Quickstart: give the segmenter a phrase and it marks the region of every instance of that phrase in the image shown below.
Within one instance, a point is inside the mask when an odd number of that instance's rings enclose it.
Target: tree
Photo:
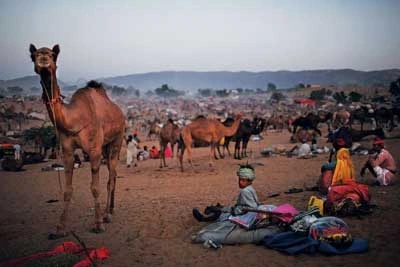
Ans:
[[[360,93],[353,91],[349,93],[349,97],[352,102],[359,102],[361,100],[362,96]]]
[[[216,90],[216,95],[220,97],[225,97],[229,95],[229,93],[227,89],[224,89],[220,90]]]
[[[310,93],[310,99],[315,100],[323,100],[326,94],[326,89],[324,88],[320,90],[315,90]]]
[[[242,89],[244,88],[238,88],[236,89],[239,94],[242,94],[244,90]]]
[[[113,86],[111,90],[113,95],[119,96],[121,95],[125,95],[127,94],[127,90],[123,87],[115,86]]]
[[[302,83],[299,83],[297,86],[297,88],[304,89],[305,87],[306,86]]]
[[[40,93],[40,88],[36,87],[31,87],[30,89],[31,93]]]
[[[285,95],[280,92],[274,92],[271,96],[271,100],[278,102],[279,102],[285,99],[286,97]]]
[[[36,147],[37,146],[38,146],[40,155],[41,154],[45,154],[47,150],[51,148],[55,148],[57,145],[57,139],[55,134],[55,130],[53,126],[48,126],[46,127],[36,127],[25,130],[22,135],[25,142],[34,142]]]
[[[149,91],[146,91],[145,95],[149,97],[149,96],[153,96],[155,93],[151,90],[147,90]]]
[[[199,95],[203,97],[207,97],[211,96],[212,92],[211,89],[207,88],[208,89],[198,89],[198,91]]]
[[[268,83],[267,86],[267,91],[270,92],[276,91],[277,88],[275,84],[273,83]]]
[[[24,89],[18,86],[14,86],[12,87],[8,87],[7,90],[9,93],[9,94],[18,95],[22,94],[24,90],[22,90]]]
[[[400,94],[400,79],[399,77],[396,81],[392,81],[390,84],[389,92],[394,96],[399,96]]]
[[[337,92],[333,95],[333,97],[338,103],[342,103],[346,102],[347,98],[347,97],[344,92],[344,91],[339,92],[341,93]]]
[[[266,92],[260,88],[257,88],[256,91],[257,94],[263,94]]]
[[[180,91],[170,88],[169,87],[167,84],[163,84],[160,88],[155,89],[155,93],[159,96],[164,97],[176,97],[180,95],[184,95],[184,92]]]

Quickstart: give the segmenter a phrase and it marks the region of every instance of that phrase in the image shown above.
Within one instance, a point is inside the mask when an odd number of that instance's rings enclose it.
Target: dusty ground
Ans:
[[[90,171],[89,164],[85,162],[84,167],[75,171],[74,178],[74,193],[70,211],[69,229],[74,230],[89,247],[107,246],[112,256],[100,266],[268,266],[395,266],[400,260],[399,230],[400,208],[400,190],[399,183],[390,187],[370,187],[374,202],[378,205],[373,214],[360,219],[354,218],[345,218],[351,229],[354,236],[368,239],[370,243],[370,250],[365,254],[329,257],[319,254],[315,256],[304,255],[288,256],[275,251],[253,245],[225,246],[217,251],[206,249],[201,245],[191,243],[190,236],[205,225],[192,219],[191,209],[196,206],[202,208],[213,203],[233,203],[238,191],[235,171],[240,162],[232,159],[219,160],[213,170],[208,165],[208,148],[194,149],[195,169],[191,170],[186,165],[186,172],[181,173],[176,159],[169,159],[169,168],[159,169],[159,160],[151,160],[140,162],[138,167],[127,169],[124,163],[125,153],[121,153],[121,163],[118,168],[115,215],[111,224],[106,225],[107,229],[104,234],[94,234],[89,232],[93,221],[93,201],[89,187],[90,181]],[[0,202],[0,262],[7,259],[19,257],[43,250],[47,250],[66,240],[76,240],[71,236],[60,240],[52,241],[47,240],[48,233],[53,230],[61,212],[62,202],[46,203],[50,199],[61,199],[57,172],[42,172],[41,168],[48,164],[26,165],[25,171],[14,173],[1,171]],[[281,156],[265,158],[260,155],[261,149],[274,144],[288,144],[289,133],[269,133],[261,142],[250,142],[250,148],[253,153],[248,162],[257,164],[256,171],[257,178],[254,185],[261,201],[270,204],[290,203],[302,211],[313,192],[304,192],[290,195],[282,194],[275,198],[267,198],[267,193],[275,191],[285,192],[289,187],[301,187],[313,184],[318,177],[321,164],[326,161],[328,156],[324,154],[312,159],[304,160]],[[387,147],[400,160],[400,142],[396,140],[387,140]],[[107,175],[105,165],[101,169],[102,196],[102,205],[105,205]],[[352,156],[358,172],[366,156]],[[371,183],[373,179],[369,176],[360,182]],[[143,142],[150,145],[156,142]]]

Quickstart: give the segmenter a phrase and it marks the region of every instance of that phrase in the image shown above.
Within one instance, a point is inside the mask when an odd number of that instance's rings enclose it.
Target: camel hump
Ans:
[[[87,83],[87,87],[94,88],[100,88],[104,89],[102,83],[98,82],[94,80],[92,80]]]
[[[103,95],[108,98],[108,97],[104,88],[102,84],[103,83],[98,82],[94,80],[92,80],[88,82],[86,87],[88,88],[92,88],[96,90],[99,94]]]

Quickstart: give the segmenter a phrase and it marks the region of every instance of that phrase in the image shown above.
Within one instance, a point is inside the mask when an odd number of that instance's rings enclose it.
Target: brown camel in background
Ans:
[[[160,168],[165,167],[167,167],[165,160],[165,150],[167,146],[168,142],[169,143],[171,144],[172,156],[173,158],[174,152],[174,148],[175,144],[179,141],[181,130],[177,125],[176,126],[172,120],[173,119],[169,119],[165,125],[161,128],[160,133]]]
[[[52,49],[46,48],[37,49],[31,43],[30,48],[31,58],[34,64],[34,70],[40,77],[43,90],[42,98],[48,111],[49,116],[57,131],[62,149],[65,174],[64,208],[57,226],[57,232],[48,238],[56,238],[65,236],[68,211],[73,192],[72,181],[74,166],[74,150],[80,148],[90,156],[92,178],[91,189],[95,205],[95,223],[94,232],[99,233],[105,230],[103,222],[110,222],[114,206],[114,196],[115,190],[116,168],[121,147],[124,136],[125,120],[121,109],[109,99],[100,83],[93,81],[89,82],[87,86],[76,91],[73,95],[69,104],[63,103],[56,75],[56,63],[60,50],[59,45],[55,45]],[[104,217],[101,216],[99,197],[100,192],[99,183],[99,171],[102,153],[106,160],[109,173],[107,202]]]
[[[314,137],[312,136],[317,134],[314,130],[300,129],[295,133],[297,134],[293,135],[290,141],[293,142],[300,142],[303,140],[305,140],[307,142],[311,142],[313,138]]]
[[[348,111],[344,110],[340,110],[333,113],[332,122],[333,120],[333,128],[335,129],[348,125],[350,121],[351,115]]]
[[[193,169],[192,160],[192,145],[194,140],[204,141],[210,143],[211,148],[210,159],[210,165],[213,165],[215,154],[215,148],[222,138],[227,137],[233,136],[236,132],[240,124],[241,114],[236,116],[234,123],[230,126],[223,125],[220,121],[213,119],[209,119],[202,117],[198,118],[188,125],[183,128],[181,135],[183,142],[184,143],[179,158],[181,167],[181,171],[183,171],[183,157],[185,149],[187,149],[188,159],[190,165]]]
[[[159,124],[155,121],[151,124],[147,138],[148,140],[152,140],[152,136],[154,136],[154,138],[157,138],[160,134],[161,128]]]

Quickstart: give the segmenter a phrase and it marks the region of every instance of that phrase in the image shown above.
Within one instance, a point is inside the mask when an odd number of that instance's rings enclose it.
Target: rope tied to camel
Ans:
[[[63,102],[61,97],[60,97],[53,99],[53,75],[51,75],[51,92],[52,96],[50,97],[48,93],[48,91],[45,84],[41,79],[40,82],[47,96],[48,101],[46,102],[44,100],[44,97],[42,96],[43,101],[45,102],[45,104],[49,104],[52,114],[55,130],[56,138],[58,143],[59,149],[59,153],[61,156],[62,150],[60,139],[60,137],[57,126],[55,111],[54,105],[58,102]],[[61,181],[60,172],[58,169],[58,178],[60,190],[60,192],[63,192],[62,184]]]

